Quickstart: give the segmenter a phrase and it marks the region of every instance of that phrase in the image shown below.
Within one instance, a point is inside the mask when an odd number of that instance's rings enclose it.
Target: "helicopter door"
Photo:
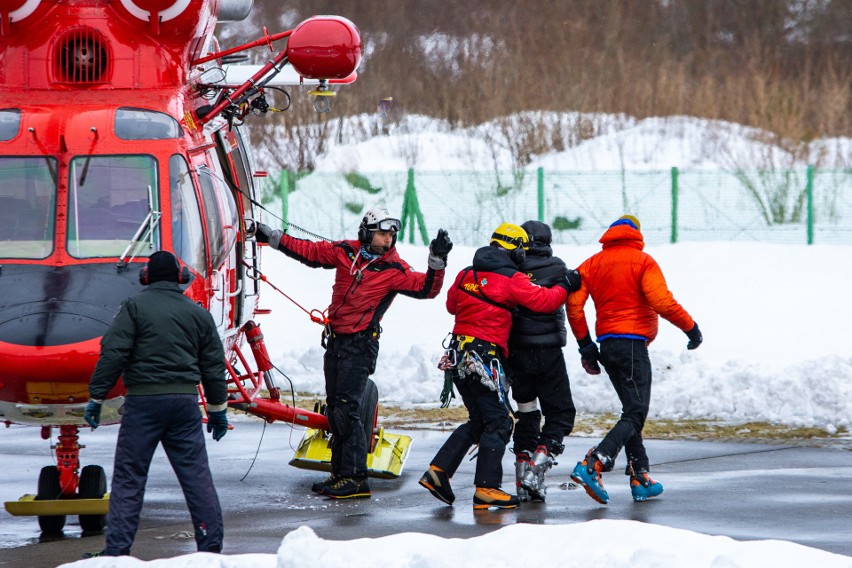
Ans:
[[[222,337],[230,335],[236,331],[234,316],[234,297],[240,293],[240,283],[236,277],[237,257],[235,247],[239,225],[237,208],[232,195],[225,188],[221,179],[206,166],[200,166],[197,170],[208,229],[207,233],[211,271],[208,275],[208,280],[211,297],[209,309]]]
[[[255,219],[254,203],[255,197],[255,187],[252,173],[254,169],[251,155],[247,151],[242,132],[237,126],[230,130],[221,130],[216,133],[217,154],[225,183],[232,193],[243,218],[248,219]],[[237,241],[237,255],[246,262],[237,265],[237,276],[242,283],[243,292],[235,298],[236,318],[239,326],[245,323],[253,314],[257,304],[258,282],[246,276],[245,264],[257,267],[257,250],[255,242]]]

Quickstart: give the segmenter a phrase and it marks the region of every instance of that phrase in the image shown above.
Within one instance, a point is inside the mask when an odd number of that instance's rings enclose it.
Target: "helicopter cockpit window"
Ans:
[[[159,249],[159,219],[160,215],[157,162],[153,157],[144,155],[125,155],[99,156],[91,155],[74,157],[69,165],[68,236],[67,248],[70,254],[78,258],[103,257],[119,257],[127,250],[130,256],[147,256]]]
[[[183,132],[177,120],[166,114],[159,112],[142,109],[130,108],[120,108],[116,110],[115,133],[117,137],[126,140],[141,140],[174,139],[183,137]]]
[[[170,158],[169,167],[170,188],[172,219],[171,223],[173,245],[176,256],[186,264],[202,274],[206,274],[205,265],[205,247],[200,210],[187,163],[181,155],[175,154]]]
[[[55,207],[57,188],[57,160],[52,157],[13,157],[0,157],[0,240],[0,258],[15,258],[42,259],[48,257],[53,250]]]
[[[226,189],[222,180],[218,178],[206,167],[199,167],[197,171],[208,225],[208,233],[211,262],[214,269],[221,265],[234,245],[239,227],[239,219],[236,205],[230,192]]]
[[[8,141],[13,139],[17,136],[20,129],[21,117],[21,113],[19,109],[0,109],[0,141]]]

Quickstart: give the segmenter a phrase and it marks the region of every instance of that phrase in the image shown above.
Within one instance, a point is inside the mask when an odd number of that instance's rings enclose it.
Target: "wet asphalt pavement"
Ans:
[[[339,540],[381,536],[410,531],[430,533],[444,537],[474,537],[513,523],[568,524],[598,519],[628,519],[744,540],[782,539],[852,557],[852,453],[849,442],[816,448],[778,444],[648,440],[653,477],[665,485],[664,495],[644,503],[633,503],[620,457],[613,472],[603,476],[611,501],[606,507],[591,500],[582,489],[561,489],[574,465],[597,440],[572,437],[566,440],[566,449],[548,478],[549,492],[546,504],[525,504],[516,510],[473,513],[472,506],[474,463],[464,463],[452,481],[457,498],[455,506],[444,506],[416,483],[448,432],[430,431],[402,431],[415,439],[410,456],[400,480],[372,480],[372,500],[334,501],[311,494],[310,485],[326,474],[290,468],[287,464],[302,434],[281,424],[263,426],[260,420],[245,418],[220,443],[208,443],[213,471],[225,516],[225,554],[275,553],[285,533],[307,524],[322,538]],[[195,552],[188,512],[176,480],[163,453],[158,451],[153,462],[140,527],[132,553],[144,561]],[[102,549],[104,535],[82,535],[75,517],[70,517],[63,537],[41,538],[35,518],[13,517],[0,511],[0,566],[52,567],[79,559],[84,552]],[[2,500],[14,500],[24,493],[34,493],[39,468],[53,463],[47,442],[40,440],[37,428],[13,428],[0,433],[0,463],[3,471]],[[111,474],[116,427],[84,432],[81,464],[99,463]],[[508,453],[504,461],[504,488],[513,484],[514,469]]]

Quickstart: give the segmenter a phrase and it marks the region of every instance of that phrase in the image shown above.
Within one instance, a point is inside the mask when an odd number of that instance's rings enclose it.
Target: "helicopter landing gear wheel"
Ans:
[[[46,466],[41,469],[38,481],[38,488],[36,500],[54,500],[59,498],[62,494],[60,482],[60,476],[58,466]],[[38,516],[38,522],[42,532],[46,535],[56,535],[61,534],[66,522],[66,515],[52,515],[50,516]]]
[[[87,465],[82,470],[79,479],[79,490],[78,494],[81,499],[102,499],[106,493],[107,485],[106,475],[103,468],[97,465]],[[87,533],[92,532],[102,532],[106,525],[106,515],[79,515],[79,523],[82,530]]]

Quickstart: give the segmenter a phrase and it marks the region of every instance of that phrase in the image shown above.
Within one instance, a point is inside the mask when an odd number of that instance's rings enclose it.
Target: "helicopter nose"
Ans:
[[[102,336],[108,328],[121,302],[138,291],[140,286],[130,271],[117,272],[115,264],[90,264],[58,267],[38,265],[4,265],[0,274],[0,342],[23,346],[46,347],[78,343]]]
[[[8,310],[0,316],[0,341],[16,345],[42,347],[72,344],[102,336],[108,328],[115,311],[109,311],[96,306],[52,300],[36,302],[16,306],[14,310]]]

